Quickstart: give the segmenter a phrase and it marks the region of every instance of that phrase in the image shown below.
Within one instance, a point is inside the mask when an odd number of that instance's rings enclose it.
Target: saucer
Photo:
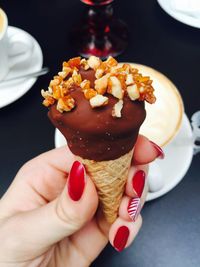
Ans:
[[[7,79],[21,75],[30,73],[41,69],[43,62],[43,58],[42,51],[39,44],[38,43],[30,34],[26,32],[21,29],[15,27],[9,26],[8,29],[8,35],[12,35],[16,33],[21,32],[28,35],[32,40],[33,42],[33,52],[29,60],[20,63],[11,68],[7,76],[6,77]],[[19,79],[15,81],[0,85],[0,108],[4,107],[10,104],[18,99],[24,95],[33,85],[36,82],[37,78],[33,77],[34,78]]]
[[[157,0],[162,9],[169,15],[175,19],[183,23],[196,28],[200,28],[200,18],[191,16],[190,14],[184,13],[176,10],[172,8],[171,3],[171,1],[167,0]]]
[[[179,132],[175,138],[164,148],[165,158],[164,160],[156,160],[154,163],[150,164],[149,173],[148,175],[150,184],[152,178],[161,179],[163,183],[163,187],[159,190],[155,192],[149,192],[147,196],[147,201],[155,199],[165,194],[174,188],[184,177],[191,163],[193,155],[193,138],[192,131],[189,120],[185,114],[184,114],[181,128]],[[55,129],[55,147],[59,147],[67,144],[64,137],[58,129]],[[159,173],[160,177],[154,177]]]
[[[193,157],[194,143],[193,135],[190,122],[185,113],[183,116],[182,125],[179,132],[176,136],[167,146],[163,148],[166,157],[162,160],[157,159],[156,161],[150,164],[148,176],[148,181],[151,188],[152,184],[152,179],[155,179],[155,183],[156,182],[161,180],[163,184],[162,188],[160,190],[153,192],[148,192],[147,199],[145,200],[149,201],[157,198],[162,196],[174,188],[184,177],[186,173],[190,166]]]

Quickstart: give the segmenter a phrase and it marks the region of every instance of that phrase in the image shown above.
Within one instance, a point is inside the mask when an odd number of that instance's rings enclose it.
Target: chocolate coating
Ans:
[[[92,69],[84,70],[82,67],[79,71],[80,74],[82,78],[82,80],[90,80],[91,87],[94,88],[95,74],[94,70]]]
[[[60,113],[56,108],[56,105],[51,106],[48,115],[54,126],[58,128],[65,137],[68,143],[68,145],[73,154],[77,155],[85,159],[89,159],[97,161],[110,160],[115,159],[129,152],[133,147],[136,141],[138,135],[139,129],[145,118],[146,114],[144,107],[144,102],[136,101],[132,101],[127,97],[123,97],[124,105],[122,111],[122,118],[116,118],[112,116],[113,105],[119,101],[110,94],[106,95],[109,99],[109,103],[105,106],[92,109],[88,100],[86,100],[79,87],[74,87],[70,95],[75,99],[76,107],[69,112]]]

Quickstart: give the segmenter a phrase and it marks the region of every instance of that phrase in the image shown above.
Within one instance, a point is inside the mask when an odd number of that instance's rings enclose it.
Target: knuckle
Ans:
[[[69,227],[70,225],[75,231],[75,229],[79,229],[85,222],[84,218],[84,214],[80,212],[77,212],[75,208],[69,205],[66,206],[66,203],[60,199],[59,199],[56,204],[55,209],[56,215],[60,221]]]

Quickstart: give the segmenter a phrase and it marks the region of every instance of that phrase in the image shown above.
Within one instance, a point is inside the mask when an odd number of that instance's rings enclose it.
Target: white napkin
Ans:
[[[200,18],[200,0],[171,0],[171,8],[176,12],[184,13],[185,14],[192,17],[196,18]]]

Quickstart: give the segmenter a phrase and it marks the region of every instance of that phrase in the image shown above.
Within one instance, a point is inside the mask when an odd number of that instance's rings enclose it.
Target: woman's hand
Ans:
[[[111,226],[107,223],[97,211],[98,203],[98,196],[94,185],[91,179],[85,173],[83,165],[78,162],[74,162],[74,157],[67,147],[64,147],[47,152],[27,162],[19,171],[10,187],[0,201],[0,238],[1,242],[0,259],[0,266],[4,267],[45,266],[54,267],[71,266],[79,267],[89,266],[92,261],[96,258],[109,241],[116,250],[121,251],[132,243],[140,228],[142,223],[140,211],[145,201],[147,191],[145,178],[147,174],[148,168],[146,164],[152,161],[157,157],[163,154],[156,145],[148,141],[145,137],[139,136],[135,148],[133,158],[133,164],[130,170],[124,196],[119,209],[119,216]]]

